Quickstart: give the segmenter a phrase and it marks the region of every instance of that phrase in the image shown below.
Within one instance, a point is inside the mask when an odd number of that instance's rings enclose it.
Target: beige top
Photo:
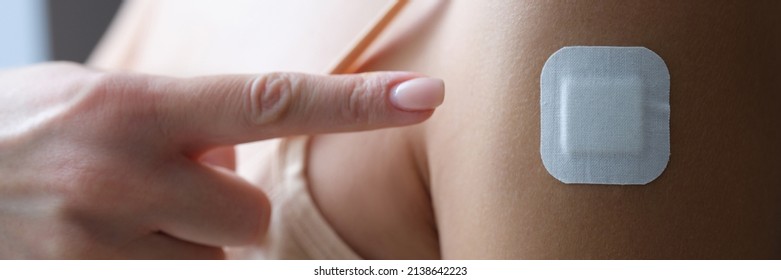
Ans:
[[[301,136],[283,139],[270,140],[255,144],[256,148],[255,160],[264,161],[266,172],[256,172],[260,169],[248,170],[239,170],[246,176],[253,176],[246,174],[254,172],[258,177],[250,179],[263,182],[261,186],[269,197],[272,205],[272,214],[269,230],[264,240],[255,246],[229,249],[229,257],[237,259],[361,259],[358,255],[342,240],[323,217],[314,202],[308,189],[305,173],[307,145],[308,137]]]

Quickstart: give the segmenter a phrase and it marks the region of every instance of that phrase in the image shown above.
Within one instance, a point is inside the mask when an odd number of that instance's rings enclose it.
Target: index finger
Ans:
[[[442,103],[444,96],[444,85],[442,80],[422,77],[418,74],[403,72],[379,72],[375,73],[326,76],[295,73],[274,73],[256,76],[217,76],[183,79],[164,78],[160,77],[152,79],[150,87],[159,98],[156,111],[164,122],[165,129],[176,142],[200,146],[240,143],[290,135],[366,130],[419,123],[431,116],[434,108]]]

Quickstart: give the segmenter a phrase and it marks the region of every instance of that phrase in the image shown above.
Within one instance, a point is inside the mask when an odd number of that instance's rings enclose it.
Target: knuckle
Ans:
[[[76,108],[81,112],[97,112],[104,114],[116,115],[124,110],[122,104],[127,98],[122,98],[130,95],[130,88],[131,84],[127,80],[128,75],[115,73],[100,73],[89,77],[89,80],[83,84],[81,89],[83,97]]]
[[[99,73],[91,76],[91,81],[87,84],[86,89],[90,95],[96,95],[100,96],[115,93],[119,93],[126,89],[129,84],[127,80],[130,75],[121,73]]]
[[[101,136],[118,138],[139,137],[144,134],[135,133],[140,130],[147,129],[146,124],[158,122],[158,112],[156,106],[159,96],[152,94],[147,94],[148,91],[144,90],[149,84],[146,76],[134,74],[116,73],[98,73],[89,77],[82,87],[82,97],[72,109],[75,116],[89,117],[92,121],[88,123],[98,133],[109,131],[114,132],[114,136],[105,133]]]
[[[132,105],[144,104],[144,98],[154,97],[153,95],[144,93],[149,92],[143,89],[148,86],[150,82],[147,76],[137,74],[119,73],[97,73],[92,75],[84,88],[87,96],[92,97],[91,101],[99,101],[97,105],[124,105],[126,108],[129,102],[135,103]],[[131,106],[128,108],[137,108],[137,106]],[[113,109],[121,109],[119,108],[110,108]]]
[[[286,116],[292,105],[294,99],[298,93],[297,87],[302,82],[286,73],[270,73],[253,78],[250,84],[248,96],[250,100],[247,102],[248,106],[248,123],[252,126],[264,126],[282,121]]]
[[[376,106],[376,99],[374,93],[383,91],[383,84],[375,79],[368,79],[362,76],[361,76],[352,81],[351,90],[349,94],[348,101],[342,109],[342,117],[349,121],[356,123],[372,123],[375,119],[373,107],[374,109]]]

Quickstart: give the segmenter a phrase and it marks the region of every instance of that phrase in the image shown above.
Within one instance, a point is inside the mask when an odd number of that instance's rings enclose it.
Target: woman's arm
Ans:
[[[420,21],[410,20],[418,2],[412,2],[398,22],[370,53],[362,70],[415,70],[445,79],[448,97],[430,121],[414,127],[361,133],[317,136],[313,141],[309,174],[314,199],[338,233],[364,257],[377,258],[629,258],[781,258],[781,171],[779,79],[781,36],[781,5],[774,2],[647,1],[628,3],[624,1],[575,2],[571,1],[505,2],[451,1],[438,5]],[[670,100],[671,157],[661,176],[646,186],[566,185],[549,175],[542,163],[540,153],[540,73],[547,58],[562,46],[644,46],[662,56],[671,75]],[[349,176],[330,176],[348,170]]]
[[[419,65],[439,65],[449,89],[445,104],[429,123],[426,142],[431,173],[431,189],[443,258],[781,258],[781,169],[779,92],[781,32],[781,5],[775,2],[641,1],[557,2],[486,4],[470,1],[451,3],[438,29],[426,41],[427,47],[413,59]],[[644,186],[564,185],[547,173],[540,159],[539,77],[543,64],[552,53],[562,47],[581,45],[614,46],[645,46],[662,56],[671,74],[671,156],[667,168],[659,178]]]

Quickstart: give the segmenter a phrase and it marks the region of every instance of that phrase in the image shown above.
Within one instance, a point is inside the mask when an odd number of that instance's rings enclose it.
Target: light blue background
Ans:
[[[48,60],[50,56],[48,37],[48,26],[45,0],[0,0],[0,69],[21,66],[29,64]]]

